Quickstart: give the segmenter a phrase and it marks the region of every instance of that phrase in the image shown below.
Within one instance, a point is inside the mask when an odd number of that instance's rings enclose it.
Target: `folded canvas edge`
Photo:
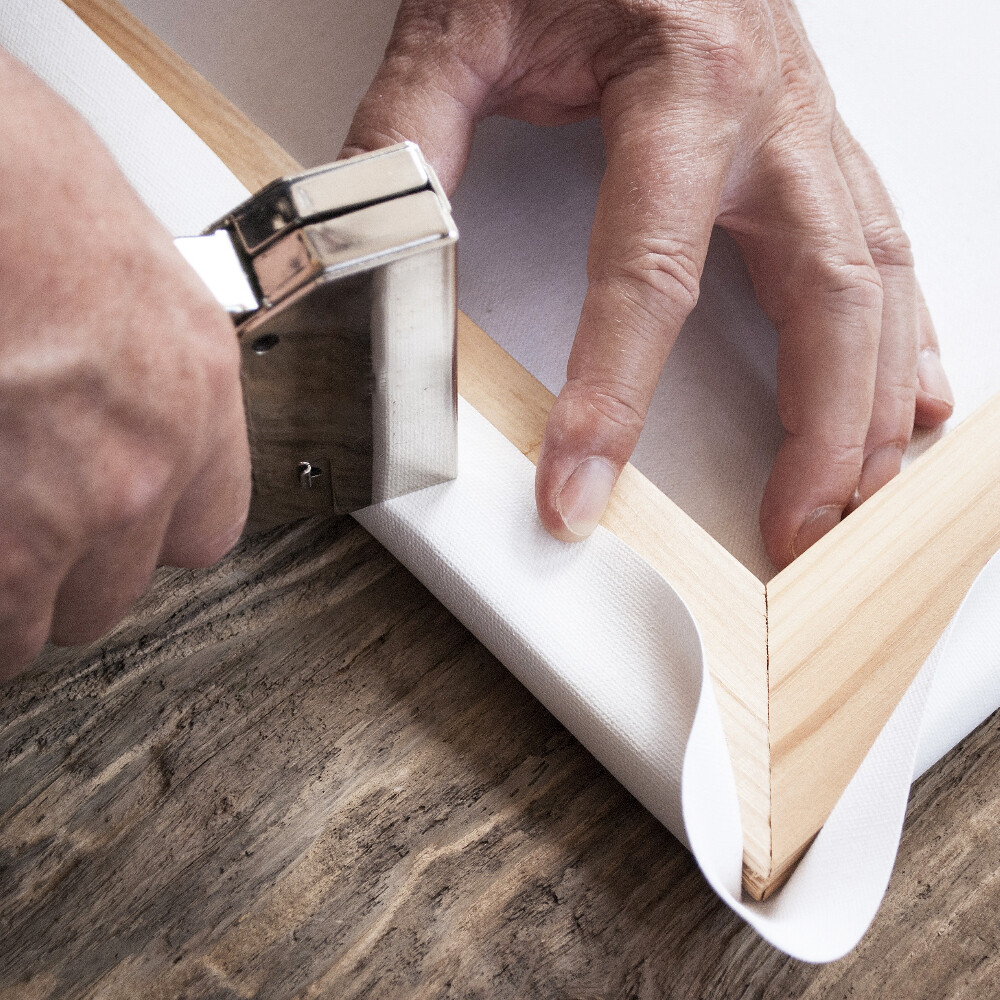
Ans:
[[[735,775],[743,830],[745,871],[751,873],[771,871],[767,680],[767,628],[764,585],[634,467],[628,464],[622,474],[602,523],[663,577],[687,605],[699,629]],[[531,461],[536,462],[544,428],[555,396],[463,314],[459,319],[459,388],[461,395]]]

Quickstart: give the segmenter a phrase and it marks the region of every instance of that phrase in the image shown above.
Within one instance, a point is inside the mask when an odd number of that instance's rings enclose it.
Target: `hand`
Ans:
[[[117,621],[145,587],[158,562],[190,567],[209,564],[228,551],[241,532],[249,497],[249,458],[239,379],[237,342],[231,322],[176,251],[169,236],[142,205],[96,137],[75,113],[17,62],[0,50],[0,305],[0,678],[10,676],[33,659],[48,637],[59,644],[93,640]]]
[[[933,427],[951,415],[953,402],[930,319],[917,288],[910,248],[885,186],[835,110],[834,98],[790,0],[404,0],[384,61],[355,115],[345,151],[354,153],[411,138],[423,147],[450,192],[462,176],[475,122],[494,113],[542,124],[560,124],[600,115],[608,156],[589,246],[587,293],[563,388],[549,418],[535,479],[539,514],[548,531],[567,541],[587,536],[599,522],[615,480],[634,448],[664,362],[695,301],[712,227],[720,223],[739,243],[761,304],[779,331],[778,406],[786,436],[774,463],[761,510],[761,527],[769,556],[781,568],[895,475],[915,423]]]

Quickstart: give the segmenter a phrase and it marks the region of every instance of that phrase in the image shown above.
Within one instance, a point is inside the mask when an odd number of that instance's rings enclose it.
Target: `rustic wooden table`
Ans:
[[[714,897],[689,856],[411,575],[353,521],[296,525],[249,540],[212,572],[162,571],[136,613],[111,636],[83,652],[49,650],[36,670],[0,689],[0,998],[108,998],[478,997],[591,998],[988,997],[997,993],[998,961],[1000,719],[996,715],[922,779],[915,790],[895,876],[877,922],[853,955],[823,968],[795,962],[768,946]]]

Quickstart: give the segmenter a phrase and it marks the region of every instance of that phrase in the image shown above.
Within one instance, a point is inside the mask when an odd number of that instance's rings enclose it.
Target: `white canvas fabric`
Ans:
[[[1000,706],[1000,557],[989,563],[787,886],[766,904],[746,904],[740,897],[741,838],[735,788],[695,620],[666,581],[603,528],[585,543],[571,547],[551,540],[541,529],[534,512],[531,463],[464,402],[460,409],[460,470],[458,480],[369,509],[357,518],[418,576],[621,781],[690,848],[713,888],[767,939],[799,959],[829,962],[857,943],[877,909],[891,873],[911,779]],[[176,234],[196,232],[247,194],[211,151],[58,0],[1,0],[0,41],[71,101],[92,122],[148,204]],[[463,264],[474,280],[462,290],[467,310],[513,347],[534,342],[511,318],[533,312],[534,341],[561,323],[564,337],[580,291],[573,267],[557,268],[526,291],[515,283],[523,257],[541,251],[511,239],[496,216],[478,215],[477,197],[492,205],[504,167],[498,148],[510,142],[531,146],[557,171],[597,162],[588,128],[561,131],[586,152],[573,161],[546,143],[525,144],[519,125],[493,134],[494,153],[476,152],[486,174],[457,207],[465,217]],[[766,404],[773,387],[766,347],[768,330],[748,299],[738,263],[721,240],[699,317],[690,337],[686,384],[709,410],[713,393],[727,394],[749,370],[757,381],[746,405],[759,411],[759,437],[742,440],[764,469],[774,441]],[[733,550],[752,566],[757,542],[744,528],[757,499],[723,483],[719,502],[705,502],[719,456],[684,439],[686,461],[707,461],[692,474],[689,502],[730,532]],[[559,204],[559,184],[545,196],[519,189],[508,193],[508,208],[521,197],[538,199],[568,257],[581,252],[575,241],[586,214],[584,181],[578,203]],[[964,302],[945,318],[988,319],[984,289],[972,306]],[[979,355],[965,384],[989,389]],[[553,384],[555,368],[536,355],[535,372]],[[946,300],[948,269],[928,284]],[[491,247],[482,232],[492,222],[502,231]],[[994,331],[985,322],[974,333],[983,342]],[[756,341],[737,320],[742,315],[760,335]],[[220,7],[214,0],[200,5],[206,18]],[[687,432],[696,439],[699,429],[694,414]],[[560,217],[574,223],[561,233]]]

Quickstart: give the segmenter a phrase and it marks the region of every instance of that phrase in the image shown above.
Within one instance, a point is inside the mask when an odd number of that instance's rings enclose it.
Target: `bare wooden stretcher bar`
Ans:
[[[744,889],[758,900],[779,888],[814,837],[983,566],[1000,546],[1000,393],[930,449],[863,506],[765,585],[631,465],[624,471],[602,522],[665,577],[688,605],[700,629],[728,741],[740,799],[744,839]],[[66,0],[69,6],[171,106],[250,190],[301,167],[115,0]],[[532,461],[536,459],[553,396],[467,317],[459,315],[459,388],[462,395]]]

